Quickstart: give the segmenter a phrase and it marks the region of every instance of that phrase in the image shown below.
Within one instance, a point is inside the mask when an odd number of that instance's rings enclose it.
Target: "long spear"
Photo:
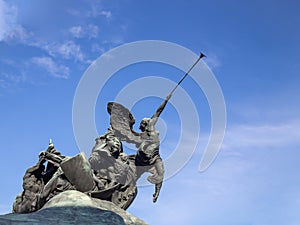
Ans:
[[[154,126],[158,118],[162,112],[168,101],[171,97],[173,93],[182,82],[187,76],[190,72],[201,59],[201,58],[206,57],[203,53],[202,54],[201,52],[199,57],[192,66],[185,74],[182,78],[173,89],[162,104],[159,107],[155,113],[151,118],[151,120],[152,118],[155,122],[151,125]],[[160,183],[155,184],[155,192],[153,195],[153,200],[154,204],[156,202],[160,192],[162,184],[162,182]],[[163,168],[159,168],[163,171],[165,170]],[[141,126],[140,127],[141,129]]]
[[[173,89],[168,95],[164,101],[158,108],[155,113],[151,118],[158,118],[162,112],[166,105],[169,100],[174,92],[177,88],[187,76],[190,72],[203,57],[207,57],[202,53],[201,52],[199,57],[191,67],[185,74],[182,78]]]
[[[196,65],[201,59],[201,58],[205,57],[207,57],[202,53],[201,52],[199,57],[191,67],[185,74],[182,78],[173,89],[170,93],[169,95],[172,95],[173,93],[182,82],[187,76],[190,72]]]

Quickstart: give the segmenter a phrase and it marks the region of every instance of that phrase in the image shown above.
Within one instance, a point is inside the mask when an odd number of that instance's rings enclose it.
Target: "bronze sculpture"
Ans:
[[[111,117],[110,123],[112,128],[118,139],[126,141],[126,142],[135,144],[138,149],[136,155],[129,157],[129,161],[134,175],[134,183],[140,178],[143,173],[148,172],[153,174],[147,178],[149,182],[155,184],[155,192],[153,195],[153,202],[156,202],[162,185],[164,173],[163,162],[160,156],[159,151],[160,142],[159,135],[158,131],[155,129],[155,125],[159,117],[166,105],[168,101],[171,97],[171,95],[168,95],[164,102],[160,106],[151,118],[144,118],[141,122],[139,128],[143,132],[139,133],[133,130],[132,127],[135,122],[134,118],[128,109],[118,103],[112,102],[108,103],[108,112],[110,113]]]
[[[133,201],[136,196],[137,192],[136,182],[144,172],[149,172],[153,174],[148,177],[148,181],[155,184],[155,192],[153,196],[153,202],[156,202],[162,185],[164,171],[163,162],[159,154],[159,148],[160,142],[158,133],[155,129],[155,124],[171,96],[170,94],[151,118],[146,118],[142,120],[140,125],[141,133],[135,132],[132,128],[134,122],[134,118],[128,109],[118,103],[112,102],[108,103],[108,111],[111,116],[110,124],[111,126],[105,134],[97,138],[88,162],[83,153],[73,157],[66,157],[56,150],[51,140],[47,150],[40,153],[38,163],[26,171],[23,180],[23,192],[17,196],[13,206],[13,211],[17,213],[26,213],[35,211],[39,209],[54,196],[61,192],[68,190],[77,190],[85,193],[95,198],[111,201],[123,209],[127,209]],[[138,149],[135,155],[126,155],[123,150],[121,141],[136,144]],[[47,166],[43,165],[47,162]]]
[[[163,161],[160,156],[159,151],[160,144],[159,133],[155,128],[155,124],[167,104],[173,93],[183,80],[204,55],[201,52],[200,56],[190,69],[179,82],[158,108],[151,118],[144,118],[141,122],[139,127],[141,131],[140,133],[133,130],[135,119],[129,110],[121,104],[114,102],[107,103],[107,110],[110,115],[110,126],[107,132],[96,139],[96,143],[88,160],[82,152],[74,157],[63,156],[60,152],[55,149],[51,139],[47,150],[40,153],[38,163],[27,170],[23,178],[23,192],[18,195],[13,205],[13,212],[18,213],[26,213],[33,212],[42,208],[44,204],[54,196],[66,190],[76,190],[87,194],[92,197],[110,201],[121,208],[126,210],[134,200],[137,194],[136,182],[146,171],[152,174],[146,179],[151,183],[155,185],[155,191],[153,195],[153,202],[157,201],[162,186],[164,175],[164,170]],[[122,141],[135,144],[137,151],[135,155],[127,155],[123,152]]]

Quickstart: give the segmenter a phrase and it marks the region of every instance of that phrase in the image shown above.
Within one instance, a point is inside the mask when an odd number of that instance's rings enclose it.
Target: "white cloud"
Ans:
[[[210,68],[219,68],[221,66],[221,62],[217,55],[213,54],[210,54],[205,60],[205,61]]]
[[[10,67],[10,69],[6,71],[7,70],[0,71],[0,87],[5,88],[11,87],[9,86],[12,84],[16,84],[28,81],[28,78],[26,73],[25,66],[22,62],[18,62],[18,63],[12,60],[8,59],[2,59],[0,63],[2,63]]]
[[[16,22],[16,17],[17,15],[16,8],[8,5],[5,1],[1,0],[0,1],[0,19],[1,17],[0,24],[0,41],[4,40],[14,27]]]
[[[31,59],[30,64],[34,62],[48,71],[52,76],[68,78],[70,72],[68,67],[61,64],[66,61],[69,63],[75,63],[83,68],[87,64],[93,62],[89,59],[95,57],[95,51],[99,54],[111,47],[117,44],[123,43],[122,37],[110,38],[105,35],[108,40],[113,40],[105,43],[102,36],[99,35],[102,24],[106,25],[111,21],[107,21],[113,16],[112,12],[102,6],[101,2],[89,1],[84,1],[84,3],[75,4],[73,9],[68,9],[69,6],[63,4],[54,21],[50,20],[48,24],[43,21],[37,21],[38,16],[41,12],[43,17],[47,19],[52,18],[53,14],[50,10],[56,9],[53,7],[48,8],[43,5],[36,5],[35,7],[23,8],[23,4],[13,1],[0,0],[0,42],[12,42],[17,44],[15,54],[19,61],[17,66],[7,64],[5,73],[10,74],[10,78],[4,77],[0,83],[0,87],[5,87],[9,84],[23,81],[24,77],[15,76],[24,70],[27,77],[27,82],[31,81],[28,64],[28,59]],[[54,23],[60,15],[64,23],[58,24]],[[113,26],[113,34],[117,28],[120,32],[120,27],[117,22]],[[25,51],[27,59],[22,59]],[[32,10],[36,8],[42,10]],[[63,15],[59,14],[63,11]],[[44,51],[44,54],[39,54]]]
[[[243,125],[236,125],[228,128],[226,133],[224,142],[223,147],[227,149],[237,148],[244,147],[258,147],[262,148],[267,147],[279,147],[286,146],[292,144],[300,144],[300,123],[299,119],[294,121],[287,122],[285,123],[273,124]]]
[[[73,42],[75,41],[69,41],[62,43],[45,43],[41,41],[39,42],[32,43],[33,46],[43,49],[51,56],[56,57],[56,56],[60,56],[65,59],[74,59],[78,61],[83,62],[85,61],[85,57],[81,50],[81,47],[78,45]]]
[[[27,79],[26,75],[24,71],[20,71],[19,73],[6,73],[4,72],[0,75],[6,79],[6,81],[9,81],[13,83],[18,83],[26,81]]]
[[[17,40],[21,42],[25,42],[32,34],[26,31],[22,26],[19,25],[17,26],[13,29],[12,29],[10,33],[7,34],[6,39],[7,40]]]
[[[84,36],[84,32],[82,26],[74,26],[70,28],[69,31],[73,37],[74,36],[76,38],[82,38]]]
[[[61,45],[56,47],[56,51],[65,58],[67,59],[74,58],[79,61],[83,61],[84,60],[84,56],[79,45],[77,45],[72,41],[67,41]]]
[[[99,27],[95,25],[91,24],[89,25],[88,26],[86,31],[88,35],[88,37],[92,38],[96,38],[98,35],[99,31]]]
[[[22,41],[23,41],[29,37],[29,35],[25,29],[19,24],[17,22],[18,11],[16,7],[12,5],[10,5],[6,2],[2,0],[0,0],[0,19],[1,17],[0,24],[0,41],[6,41],[10,40],[15,39]]]
[[[67,9],[67,11],[70,15],[81,18],[96,18],[100,16],[102,16],[106,18],[106,19],[110,19],[112,16],[112,12],[109,10],[104,10],[102,6],[101,7],[101,2],[94,1],[90,1],[88,6],[89,7],[81,10],[80,10],[72,8]]]
[[[100,3],[95,1],[91,3],[91,10],[86,14],[90,17],[94,17],[95,18],[99,16],[103,16],[107,19],[109,19],[113,16],[112,15],[111,11],[107,10],[103,10],[103,9]]]
[[[180,173],[164,183],[158,203],[154,206],[149,203],[153,189],[149,190],[145,196],[141,196],[145,190],[140,190],[137,198],[130,209],[134,213],[139,215],[151,224],[251,224],[261,225],[273,220],[278,222],[272,224],[282,224],[283,217],[299,219],[299,213],[294,209],[299,209],[299,182],[295,180],[292,171],[297,171],[296,160],[289,163],[289,159],[297,156],[297,149],[286,146],[300,143],[300,121],[290,121],[282,124],[236,125],[228,128],[226,147],[221,153],[213,165],[203,173],[197,173],[195,157]],[[149,209],[156,218],[146,214]],[[270,150],[276,148],[276,154],[270,154]],[[286,219],[286,224],[293,224],[288,222],[293,219]],[[282,146],[287,147],[282,150]]]
[[[112,15],[111,11],[107,11],[103,10],[99,12],[99,15],[105,16],[107,19],[110,19]]]
[[[68,78],[69,78],[70,71],[69,68],[63,65],[60,65],[53,61],[52,58],[48,57],[34,57],[33,59],[32,57],[32,62],[45,69],[48,73],[54,77],[67,79]]]
[[[91,38],[97,38],[98,36],[99,30],[98,26],[97,26],[93,24],[90,24],[84,27],[82,26],[74,26],[69,29],[70,34],[74,37],[77,38],[86,38],[84,37]]]
[[[100,44],[95,43],[93,45],[92,43],[91,51],[94,52],[101,54],[104,53],[105,49],[104,51],[104,48],[99,45]]]
[[[103,44],[107,44],[111,46],[110,48],[114,48],[116,45],[120,45],[124,43],[124,40],[122,36],[112,36],[109,40],[107,39],[103,41]]]

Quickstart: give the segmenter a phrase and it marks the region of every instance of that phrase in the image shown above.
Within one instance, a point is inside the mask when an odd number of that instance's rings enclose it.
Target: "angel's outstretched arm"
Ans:
[[[158,108],[155,113],[151,118],[153,122],[152,122],[154,126],[155,124],[156,123],[158,118],[164,109],[167,103],[171,97],[173,95],[169,94],[164,101]]]

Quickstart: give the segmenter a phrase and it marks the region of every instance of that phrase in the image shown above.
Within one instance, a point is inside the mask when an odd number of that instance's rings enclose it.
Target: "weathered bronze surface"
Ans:
[[[113,102],[108,103],[107,108],[110,118],[110,126],[107,132],[96,139],[96,143],[88,160],[82,152],[74,157],[68,157],[61,154],[54,146],[51,139],[47,150],[40,153],[38,163],[27,170],[23,178],[23,192],[18,195],[13,205],[13,212],[18,213],[27,213],[36,211],[40,209],[52,198],[62,192],[69,190],[76,190],[85,193],[91,197],[109,201],[123,209],[127,209],[136,197],[137,193],[136,182],[146,172],[152,173],[148,178],[149,182],[155,185],[155,191],[153,195],[153,202],[157,201],[162,185],[164,174],[163,162],[159,153],[160,140],[158,131],[154,128],[159,117],[171,96],[169,94],[151,118],[145,118],[140,122],[140,133],[133,130],[135,119],[129,110],[119,103]],[[134,143],[137,149],[137,153],[133,155],[128,155],[123,152],[122,142]]]

